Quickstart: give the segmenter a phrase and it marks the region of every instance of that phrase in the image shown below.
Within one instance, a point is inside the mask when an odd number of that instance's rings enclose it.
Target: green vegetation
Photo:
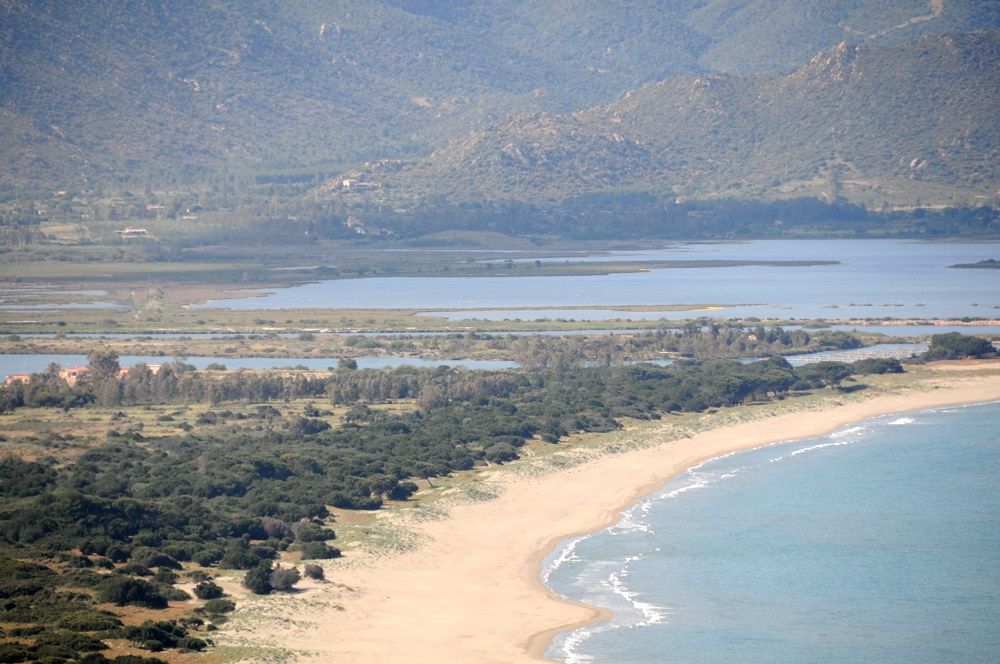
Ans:
[[[105,647],[108,640],[155,652],[166,649],[198,651],[211,645],[202,635],[223,618],[234,606],[210,575],[221,569],[244,570],[243,583],[254,594],[293,590],[303,571],[280,563],[283,552],[296,553],[304,560],[338,559],[331,509],[374,510],[390,501],[408,501],[427,482],[479,467],[516,461],[527,444],[557,444],[570,434],[618,429],[621,418],[650,419],[755,401],[785,398],[793,393],[838,386],[861,372],[901,372],[896,361],[869,361],[856,365],[827,362],[796,369],[779,357],[748,364],[726,360],[683,360],[668,368],[649,365],[593,367],[548,360],[553,367],[532,372],[473,372],[453,369],[335,370],[322,377],[245,371],[228,378],[170,363],[155,374],[141,367],[119,377],[115,353],[95,349],[86,378],[72,388],[50,373],[36,376],[30,384],[0,387],[0,401],[16,413],[29,400],[38,409],[72,409],[82,421],[105,404],[144,403],[149,408],[184,402],[198,405],[196,425],[174,433],[147,437],[140,426],[80,440],[23,438],[7,449],[27,452],[0,458],[0,545],[6,553],[0,562],[0,621],[30,626],[24,634],[9,631],[1,644],[11,662],[59,654],[64,659]],[[123,624],[120,611],[158,611],[192,598],[174,585],[184,580],[195,581],[193,593],[206,604],[180,619],[150,619],[139,625]],[[723,331],[691,332],[676,337],[704,344],[727,337]],[[758,330],[761,343],[782,343],[782,333]],[[828,345],[852,345],[851,336],[830,334]],[[323,569],[312,563],[303,570],[310,579],[323,579]],[[335,418],[315,404],[329,400],[343,414]],[[302,420],[324,422],[326,426],[302,426]],[[407,409],[385,406],[406,399]],[[308,394],[306,405],[290,405]]]
[[[0,661],[11,662],[74,660],[91,664],[114,662],[121,664],[155,664],[163,660],[131,656],[109,659],[93,653],[108,649],[108,640],[132,642],[148,650],[161,650],[165,647],[204,649],[208,642],[187,635],[187,629],[176,622],[144,623],[141,627],[125,626],[115,613],[97,606],[88,591],[98,591],[100,601],[124,604],[132,602],[151,607],[150,597],[157,597],[151,608],[161,608],[166,605],[153,586],[144,580],[116,574],[98,574],[87,568],[91,559],[59,553],[51,560],[60,562],[59,566],[26,562],[4,555],[0,557],[0,621],[18,626],[7,630],[6,636],[17,640],[0,642]],[[44,554],[27,549],[18,555],[40,556]],[[161,635],[160,639],[149,638],[153,633]]]
[[[325,358],[327,366],[341,371],[356,369],[357,362],[350,356],[365,355],[403,355],[445,359],[464,358],[515,361],[526,367],[553,365],[614,364],[677,357],[753,357],[859,347],[870,342],[870,337],[827,332],[812,332],[760,326],[746,327],[735,321],[725,322],[701,318],[683,323],[681,327],[608,335],[569,335],[563,339],[540,335],[535,337],[472,332],[435,336],[372,336],[316,334],[308,341],[265,335],[211,339],[102,339],[103,348],[121,355],[146,355],[163,357],[157,364],[172,364],[169,358],[203,356]],[[94,339],[70,338],[30,341],[16,337],[0,340],[0,352],[46,354],[87,354],[94,348]],[[144,386],[141,373],[122,386],[130,396],[121,403],[138,403],[151,387]],[[190,380],[207,380],[210,372],[222,371],[218,366],[208,366],[201,374],[190,374],[190,366],[170,366],[171,373],[186,371]],[[302,420],[301,427],[323,426],[319,423]],[[574,325],[568,321],[558,322],[552,327]],[[36,403],[37,394],[25,403]]]
[[[982,338],[958,333],[937,334],[931,337],[929,348],[923,356],[926,360],[961,359],[995,357],[998,353],[997,348],[987,340]]]
[[[153,439],[139,435],[117,436],[84,452],[73,463],[53,469],[50,463],[7,458],[0,468],[9,509],[0,513],[0,532],[9,543],[65,550],[74,547],[135,565],[134,572],[141,575],[151,567],[177,567],[179,560],[239,569],[255,569],[298,540],[305,558],[333,558],[340,553],[322,541],[333,534],[309,524],[309,520],[328,516],[327,506],[372,510],[387,500],[406,500],[417,488],[410,478],[430,478],[484,463],[514,459],[527,438],[544,435],[555,441],[570,432],[615,429],[618,417],[649,418],[674,410],[697,411],[840,382],[852,373],[848,366],[831,362],[796,369],[777,358],[750,364],[726,361],[684,362],[672,367],[636,366],[530,374],[408,369],[339,372],[326,379],[311,381],[300,376],[281,381],[266,374],[246,374],[232,383],[249,385],[241,391],[219,392],[220,401],[281,399],[282,390],[321,388],[335,402],[356,404],[345,414],[343,425],[306,435],[292,429],[276,408],[262,405],[252,421],[239,417],[238,426]],[[107,601],[162,606],[165,602],[157,586],[140,579],[116,579],[101,588]],[[365,404],[414,397],[420,410],[390,415]],[[205,423],[231,421],[228,412],[206,411]],[[889,360],[867,370],[898,370],[899,364]]]
[[[833,7],[821,0],[798,1],[776,12],[764,3],[746,3],[736,10],[717,0],[615,5],[585,0],[567,5],[506,0],[459,3],[384,0],[356,3],[297,0],[263,5],[232,0],[207,6],[187,5],[167,11],[157,2],[143,1],[117,7],[90,0],[71,3],[27,3],[6,9],[0,59],[9,65],[3,81],[9,106],[0,134],[4,160],[0,179],[9,186],[58,189],[104,185],[190,182],[221,191],[243,181],[266,187],[314,185],[356,163],[424,153],[512,115],[541,111],[564,112],[609,102],[638,85],[670,75],[712,72],[789,71],[842,40],[859,40],[889,30],[876,41],[893,43],[929,34],[949,34],[996,28],[1000,21],[995,7],[967,0],[949,0],[937,19],[905,26],[908,18],[928,13],[926,2],[907,0]]]
[[[384,183],[385,191],[359,194],[333,190],[332,195],[348,201],[360,196],[396,200],[431,196],[446,182],[448,195],[454,201],[561,200],[589,195],[651,193],[671,202],[675,197],[755,199],[806,196],[830,201],[849,200],[874,211],[897,204],[920,207],[920,200],[945,204],[976,200],[973,191],[992,198],[1000,173],[988,158],[1000,145],[1000,131],[993,120],[1000,101],[1000,32],[929,38],[899,45],[839,45],[784,76],[695,76],[671,78],[644,86],[612,104],[562,116],[540,114],[481,131],[402,167],[377,164],[350,174],[358,180]],[[973,143],[960,147],[967,127],[977,127]],[[945,97],[957,103],[945,107],[930,101]],[[938,112],[921,110],[930,102]]]

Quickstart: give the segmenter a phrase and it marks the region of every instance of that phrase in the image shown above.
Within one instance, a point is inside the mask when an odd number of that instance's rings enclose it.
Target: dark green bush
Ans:
[[[171,585],[177,582],[179,576],[173,570],[166,568],[159,568],[153,576],[153,580],[157,583],[165,585]]]
[[[295,536],[298,541],[303,542],[324,541],[331,540],[336,538],[336,533],[331,529],[313,524],[303,524],[294,528],[295,532]]]
[[[74,631],[102,631],[115,629],[122,626],[122,621],[113,615],[95,611],[79,611],[61,615],[56,624],[61,628]]]
[[[115,572],[119,574],[146,577],[150,577],[154,575],[153,571],[148,567],[137,562],[130,562],[116,569]]]
[[[164,545],[162,549],[163,553],[178,561],[188,561],[192,560],[193,548],[191,544],[174,542]]]
[[[106,551],[105,556],[112,561],[116,563],[122,563],[128,560],[130,556],[129,549],[118,545],[111,545]]]
[[[247,571],[243,581],[243,585],[255,594],[267,595],[273,590],[270,579],[272,566],[270,561],[261,561],[253,568]]]
[[[59,576],[58,583],[62,586],[72,586],[98,589],[112,576],[99,573],[90,569],[73,569],[65,572]]]
[[[183,568],[178,561],[162,552],[156,552],[144,556],[136,562],[147,567],[163,567],[176,570]]]
[[[4,664],[26,662],[33,658],[32,657],[30,649],[22,644],[14,643],[0,643],[0,663]]]
[[[180,589],[167,585],[160,585],[159,589],[162,595],[169,601],[186,601],[191,599],[190,595],[186,592]]]
[[[211,580],[207,580],[199,583],[193,589],[195,596],[200,599],[207,600],[216,599],[222,597],[223,591],[221,587]]]
[[[142,579],[125,576],[114,576],[107,578],[100,589],[99,596],[101,601],[113,603],[120,606],[129,605],[134,605],[157,609],[166,608],[167,600],[156,585]]]
[[[45,646],[56,646],[69,649],[75,652],[93,652],[106,649],[109,647],[98,639],[82,634],[70,632],[54,631],[47,631],[36,638],[35,643],[36,647]]]
[[[195,651],[199,651],[203,650],[208,646],[207,642],[199,638],[188,636],[178,639],[176,647],[182,650]]]
[[[229,599],[212,599],[205,603],[200,609],[200,611],[210,614],[222,614],[232,612],[236,607],[235,602]]]
[[[192,560],[203,567],[208,567],[220,561],[226,553],[222,548],[216,547],[207,547],[195,552],[192,556]]]
[[[340,557],[341,553],[339,549],[329,546],[322,542],[308,542],[303,544],[301,550],[303,559],[330,559]]]
[[[127,626],[121,630],[121,637],[144,649],[157,651],[166,648],[176,647],[179,640],[186,636],[185,630],[172,621],[146,621],[138,626]]]
[[[924,355],[928,360],[994,357],[997,353],[996,348],[987,340],[980,337],[970,336],[954,332],[945,334],[931,335],[929,348]]]

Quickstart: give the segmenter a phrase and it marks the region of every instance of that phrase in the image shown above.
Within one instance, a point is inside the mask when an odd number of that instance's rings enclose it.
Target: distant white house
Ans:
[[[117,232],[123,239],[134,238],[147,238],[150,236],[148,230],[144,228],[127,227],[123,230]]]
[[[357,192],[376,190],[381,188],[379,184],[374,182],[364,182],[353,179],[342,179],[342,188],[344,191]]]

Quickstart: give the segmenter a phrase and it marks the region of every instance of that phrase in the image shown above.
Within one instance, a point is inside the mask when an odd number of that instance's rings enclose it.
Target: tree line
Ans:
[[[247,570],[245,583],[254,593],[291,588],[299,571],[273,565],[281,551],[297,550],[306,561],[338,557],[334,531],[325,526],[331,506],[349,509],[376,509],[388,501],[407,500],[417,489],[417,483],[481,465],[514,462],[529,438],[556,443],[569,433],[615,430],[623,417],[648,419],[759,400],[782,398],[794,391],[836,386],[855,375],[903,370],[896,360],[868,360],[850,365],[827,361],[796,369],[779,357],[747,364],[729,360],[683,360],[672,366],[639,365],[532,371],[475,372],[443,367],[436,369],[339,370],[323,378],[243,372],[222,378],[220,392],[197,392],[203,374],[183,365],[161,367],[160,372],[139,368],[119,377],[113,352],[94,351],[86,381],[66,390],[78,403],[53,400],[49,407],[86,407],[111,395],[169,402],[187,388],[198,394],[263,402],[249,416],[211,409],[202,418],[234,425],[146,439],[112,433],[73,460],[0,458],[0,552],[0,616],[0,622],[31,624],[30,632],[13,634],[21,640],[0,644],[1,660],[15,662],[57,657],[102,664],[103,639],[123,639],[148,650],[205,648],[204,631],[221,622],[233,606],[203,577],[194,592],[207,601],[199,615],[128,626],[96,605],[96,601],[158,609],[189,595],[175,586],[182,563],[195,563],[194,575],[213,568]],[[294,394],[323,395],[332,402],[352,404],[339,427],[332,427],[312,410],[289,416],[265,402]],[[5,399],[53,386],[52,370],[35,382],[3,388]],[[418,408],[397,414],[369,407],[369,402],[411,398]],[[54,561],[59,572],[26,560]],[[68,588],[87,588],[91,593],[69,593]],[[323,575],[313,563],[305,573]],[[139,658],[118,663],[158,661]]]

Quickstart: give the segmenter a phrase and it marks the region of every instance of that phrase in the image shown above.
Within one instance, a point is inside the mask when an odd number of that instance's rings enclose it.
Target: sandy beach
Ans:
[[[407,524],[418,544],[406,552],[381,557],[362,553],[326,566],[329,583],[307,585],[298,595],[249,601],[254,619],[237,617],[221,641],[246,647],[244,661],[292,661],[412,664],[450,662],[505,663],[538,662],[556,633],[602,617],[599,609],[563,602],[548,591],[538,578],[542,559],[560,540],[614,524],[621,511],[682,471],[706,459],[767,444],[824,435],[843,425],[878,415],[1000,399],[1000,362],[922,369],[907,388],[822,401],[801,407],[776,408],[742,421],[727,420],[724,412],[706,418],[718,418],[720,426],[680,437],[669,419],[635,431],[642,445],[602,451],[586,461],[546,473],[494,473],[489,486],[500,494],[490,500],[449,504],[446,515],[421,521],[409,517]],[[619,439],[631,434],[616,432]]]

